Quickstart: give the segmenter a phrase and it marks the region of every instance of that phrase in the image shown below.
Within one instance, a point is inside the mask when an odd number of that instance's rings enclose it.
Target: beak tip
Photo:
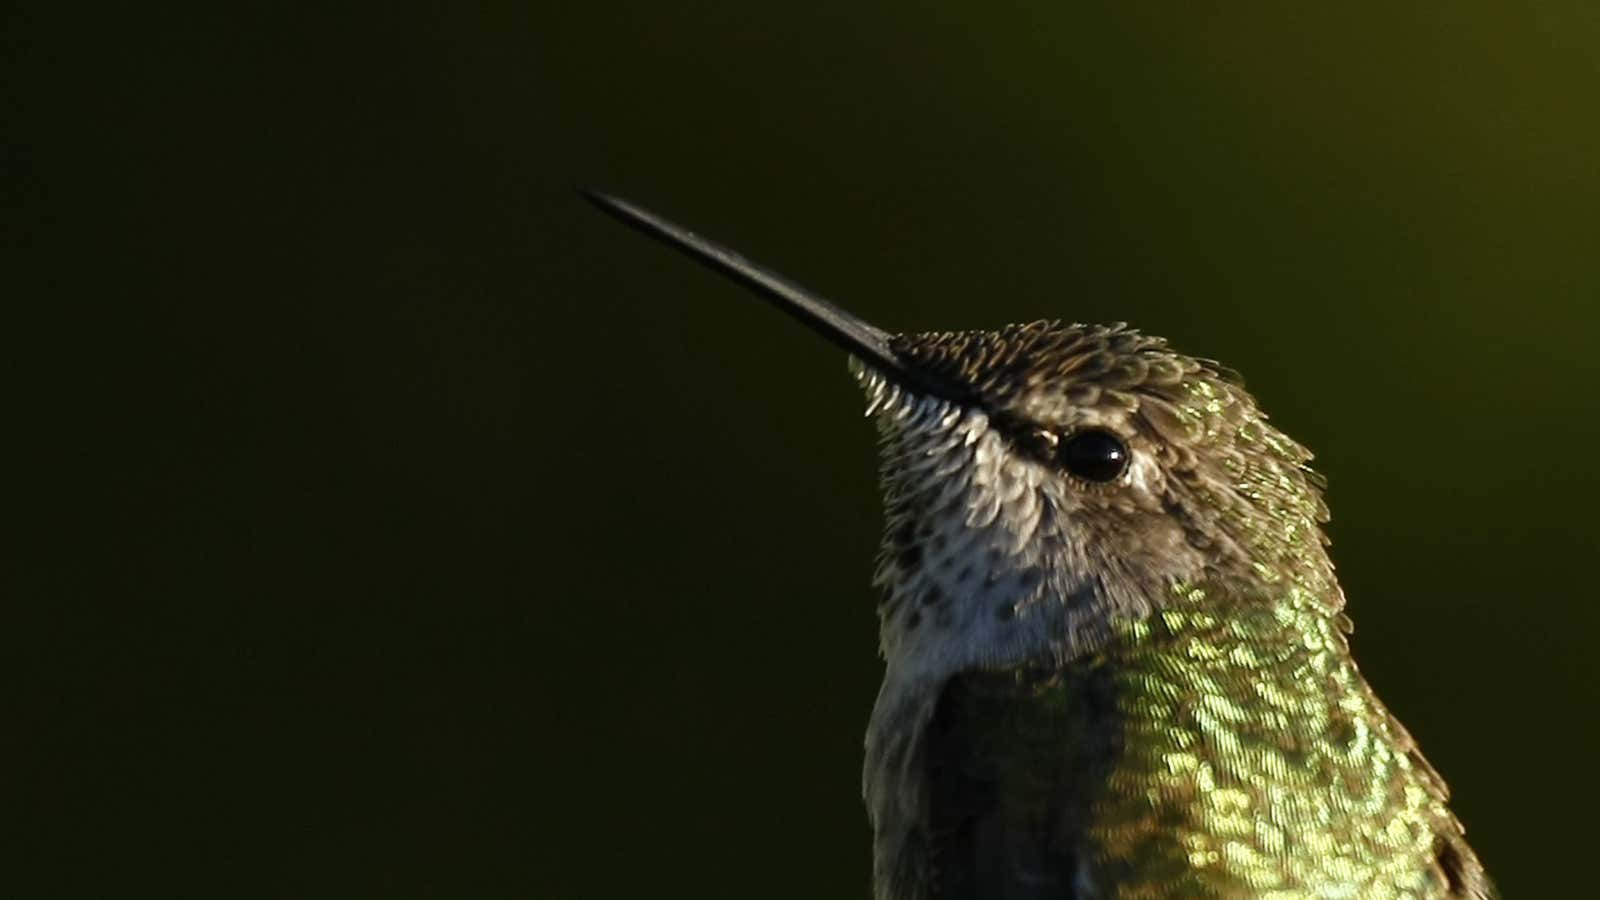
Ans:
[[[586,185],[574,185],[573,190],[590,203],[604,211],[615,214],[623,204],[618,198],[605,192]]]

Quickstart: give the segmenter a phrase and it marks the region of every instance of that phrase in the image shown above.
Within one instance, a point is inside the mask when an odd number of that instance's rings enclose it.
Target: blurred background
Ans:
[[[870,574],[878,533],[874,438],[840,354],[743,292],[593,212],[570,189],[592,183],[656,207],[896,330],[992,326],[1043,317],[1129,321],[1242,371],[1277,423],[1314,449],[1331,483],[1332,531],[1364,669],[1449,780],[1472,839],[1509,896],[1549,896],[1582,875],[1599,791],[1593,778],[1596,351],[1600,278],[1600,9],[1587,2],[1404,4],[885,4],[811,3],[283,4],[44,6],[4,12],[5,457],[9,536],[0,550],[5,720],[0,758],[7,877],[33,896],[420,897],[623,897],[685,890],[795,897],[868,897],[869,836],[858,792],[861,736],[879,676]]]

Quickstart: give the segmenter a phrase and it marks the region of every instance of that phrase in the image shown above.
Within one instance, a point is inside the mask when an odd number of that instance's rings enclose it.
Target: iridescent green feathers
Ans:
[[[1339,633],[1323,614],[1288,603],[1220,601],[1198,595],[1148,621],[1127,626],[1124,637],[1096,655],[1060,668],[959,675],[949,683],[929,732],[928,896],[951,899],[1019,896],[1147,898],[1182,897],[1487,897],[1489,884],[1447,806],[1444,786],[1360,677]]]

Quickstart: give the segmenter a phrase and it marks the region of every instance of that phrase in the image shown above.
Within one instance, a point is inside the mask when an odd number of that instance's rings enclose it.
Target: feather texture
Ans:
[[[898,358],[971,402],[921,396],[856,363],[882,438],[887,533],[876,577],[886,675],[868,731],[864,789],[875,832],[875,881],[878,900],[1062,897],[1487,897],[1490,885],[1448,807],[1444,784],[1359,674],[1345,638],[1350,626],[1321,529],[1328,512],[1308,452],[1270,424],[1234,372],[1127,328],[1042,322],[986,331],[900,335],[889,342]],[[1102,483],[1076,476],[1054,455],[1073,435],[1101,431],[1128,451],[1125,471]]]

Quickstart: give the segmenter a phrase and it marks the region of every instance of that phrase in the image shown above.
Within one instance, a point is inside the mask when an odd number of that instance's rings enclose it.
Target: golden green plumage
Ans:
[[[963,873],[978,847],[962,828],[989,828],[990,839],[1012,842],[1043,871],[1040,856],[1059,853],[1058,867],[1082,873],[1097,897],[1343,897],[1378,898],[1473,896],[1487,885],[1446,804],[1446,788],[1357,672],[1338,621],[1323,605],[1288,590],[1273,601],[1233,599],[1190,587],[1174,606],[1149,620],[1128,624],[1104,650],[1061,669],[965,674],[948,688],[933,729],[937,838],[932,851],[938,871]],[[964,873],[932,896],[987,896]]]

